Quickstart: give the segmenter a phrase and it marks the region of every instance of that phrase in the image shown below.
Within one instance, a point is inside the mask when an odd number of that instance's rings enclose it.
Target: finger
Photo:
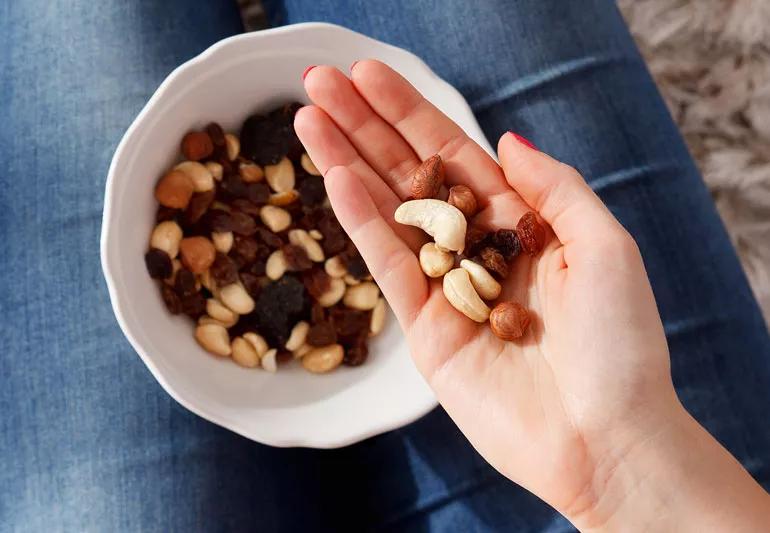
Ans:
[[[297,112],[294,125],[296,132],[319,171],[324,175],[334,166],[344,166],[360,177],[369,195],[373,200],[381,215],[413,251],[418,249],[424,242],[425,236],[415,228],[397,224],[393,218],[393,214],[401,202],[395,194],[379,177],[360,156],[345,136],[323,110],[315,106],[305,106]]]
[[[520,195],[551,227],[562,244],[566,246],[579,242],[581,247],[587,247],[604,239],[618,236],[625,231],[576,170],[517,140],[513,133],[506,133],[501,138],[498,145],[498,155],[507,180]],[[568,252],[565,252],[565,259],[569,265]]]
[[[337,69],[329,66],[319,66],[312,69],[305,78],[304,83],[308,95],[314,104],[322,108],[333,120],[368,164],[396,193],[402,200],[410,194],[410,174],[421,162],[406,141],[391,126],[375,113],[357,91],[350,80]]]
[[[375,280],[394,311],[404,331],[408,333],[411,328],[413,321],[428,298],[429,290],[428,283],[420,268],[418,260],[414,253],[397,235],[381,215],[374,201],[364,184],[362,179],[345,166],[335,166],[328,170],[325,177],[327,189],[332,206],[340,222],[361,254]]]

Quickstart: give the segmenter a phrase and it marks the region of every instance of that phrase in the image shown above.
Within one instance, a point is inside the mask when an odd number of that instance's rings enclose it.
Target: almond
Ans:
[[[411,196],[415,199],[423,199],[436,198],[445,179],[445,174],[443,164],[440,156],[437,153],[426,160],[418,167],[413,176],[411,190]]]

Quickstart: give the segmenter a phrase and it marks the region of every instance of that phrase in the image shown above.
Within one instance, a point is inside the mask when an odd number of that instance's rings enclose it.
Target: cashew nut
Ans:
[[[387,312],[387,304],[384,298],[379,298],[377,303],[373,309],[370,320],[370,337],[374,336],[380,333],[383,329]]]
[[[451,253],[441,250],[434,242],[428,242],[423,245],[419,252],[419,261],[421,268],[426,275],[432,278],[437,278],[442,276],[454,267],[454,257]]]
[[[277,354],[277,349],[274,348],[267,351],[261,358],[261,365],[263,369],[274,374],[277,370],[277,362],[276,358]]]
[[[271,188],[277,193],[284,192],[294,189],[295,183],[295,172],[292,163],[287,157],[283,157],[280,162],[274,165],[267,165],[264,170],[265,174],[265,178]]]
[[[279,249],[272,252],[266,261],[265,272],[268,278],[274,281],[280,279],[287,270],[287,262],[284,254],[282,250]]]
[[[285,345],[286,349],[292,352],[299,349],[304,344],[311,325],[305,321],[299,321],[292,329],[289,337]]]
[[[330,371],[337,367],[342,363],[344,356],[344,350],[342,346],[338,344],[331,345],[315,348],[306,353],[302,359],[302,366],[307,370],[313,373],[325,373]]]
[[[324,261],[324,253],[319,243],[308,234],[308,232],[302,229],[292,229],[288,233],[289,242],[304,249],[308,257],[311,261],[318,262]]]
[[[197,326],[195,332],[195,338],[200,345],[209,352],[223,357],[231,355],[231,346],[227,330],[224,326],[217,324],[210,323]]]
[[[249,368],[254,368],[260,364],[260,357],[252,345],[242,337],[237,337],[231,342],[232,359],[241,366]]]
[[[347,273],[347,269],[341,257],[338,255],[325,260],[324,269],[327,274],[333,278],[343,278]]]
[[[288,228],[291,223],[291,217],[290,213],[282,208],[270,205],[264,205],[260,211],[260,219],[269,229],[275,233],[278,233]]]
[[[238,283],[233,283],[220,289],[219,294],[219,298],[223,304],[236,313],[243,315],[251,313],[255,307],[255,303],[243,286]]]
[[[211,237],[214,246],[217,251],[225,254],[229,253],[229,252],[233,245],[234,241],[234,237],[233,233],[228,231],[229,232],[212,232]]]
[[[262,336],[256,333],[252,332],[248,332],[243,334],[243,338],[250,343],[257,353],[260,358],[265,355],[269,348],[268,344]]]
[[[483,266],[468,259],[464,259],[460,262],[460,266],[468,272],[472,285],[481,298],[485,300],[495,300],[500,294],[501,290],[501,286]]]
[[[452,270],[444,276],[443,283],[443,292],[449,303],[459,311],[474,321],[482,323],[488,319],[490,312],[489,308],[478,295],[471,282],[468,271],[462,268],[457,268]]]
[[[343,303],[348,307],[359,310],[372,310],[377,305],[380,292],[376,284],[370,281],[366,281],[354,286],[348,287],[343,299]]]
[[[330,307],[334,305],[342,299],[346,290],[346,284],[342,279],[336,278],[332,278],[330,281],[330,286],[328,290],[319,297],[317,299],[319,304],[324,307]]]
[[[419,227],[432,236],[437,246],[444,251],[453,251],[462,252],[464,247],[467,224],[465,217],[459,209],[443,201],[434,199],[409,200],[397,208],[394,216],[396,221],[402,224]]]

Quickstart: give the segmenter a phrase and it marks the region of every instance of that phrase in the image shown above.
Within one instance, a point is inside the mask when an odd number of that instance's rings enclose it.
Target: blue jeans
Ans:
[[[441,409],[404,428],[340,450],[275,449],[256,444],[193,416],[169,398],[134,354],[114,321],[99,265],[98,244],[104,182],[110,157],[125,128],[169,70],[214,42],[243,30],[234,3],[218,1],[151,0],[82,2],[42,0],[7,1],[0,3],[0,152],[2,163],[0,206],[0,303],[0,531],[366,531],[565,531],[572,527],[548,506],[499,475],[478,456]],[[508,128],[533,140],[543,150],[579,168],[640,245],[668,335],[675,385],[684,404],[766,487],[770,487],[770,339],[742,271],[707,192],[611,0],[436,1],[271,0],[266,4],[273,25],[313,20],[335,22],[414,51],[465,95],[492,144]]]

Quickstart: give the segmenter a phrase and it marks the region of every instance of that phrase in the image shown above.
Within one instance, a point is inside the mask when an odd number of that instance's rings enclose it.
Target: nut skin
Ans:
[[[184,157],[192,161],[197,161],[209,157],[213,152],[214,148],[212,140],[206,132],[194,131],[186,134],[183,138],[181,144],[181,149]]]
[[[443,201],[434,199],[420,199],[405,202],[398,207],[394,214],[395,221],[399,223],[418,227],[433,237],[435,244],[444,251],[456,251],[460,253],[464,250],[467,225],[466,218],[459,209]]]
[[[490,310],[480,297],[472,285],[468,272],[462,268],[457,268],[452,270],[444,276],[443,283],[443,291],[446,298],[453,307],[474,321],[481,323],[485,322],[489,318]]]
[[[527,309],[517,302],[510,301],[498,303],[492,311],[489,318],[492,332],[501,339],[508,341],[519,339],[525,334],[531,322],[530,314]]]
[[[207,270],[214,261],[216,254],[216,249],[208,238],[200,236],[196,236],[182,239],[180,246],[181,261],[189,270],[196,274],[201,274]]]
[[[185,209],[189,203],[194,191],[194,186],[192,181],[186,173],[180,170],[172,170],[163,176],[157,183],[154,193],[156,199],[162,206],[178,209]]]
[[[456,207],[468,218],[472,217],[477,212],[478,208],[477,200],[470,188],[464,185],[454,185],[449,190],[447,202]]]
[[[454,256],[450,253],[439,249],[435,243],[429,242],[423,245],[419,252],[419,261],[422,271],[428,276],[432,278],[439,278],[451,270],[454,265]]]
[[[425,199],[436,198],[445,179],[445,173],[441,157],[437,153],[423,162],[415,171],[413,175],[411,189],[411,196],[415,199]]]
[[[307,370],[313,373],[326,373],[336,368],[342,363],[344,356],[344,348],[339,344],[333,344],[331,345],[315,348],[307,352],[302,358],[302,366]]]
[[[523,250],[532,257],[541,251],[544,245],[545,239],[545,229],[538,221],[535,213],[530,211],[524,214],[517,223],[516,232]]]

